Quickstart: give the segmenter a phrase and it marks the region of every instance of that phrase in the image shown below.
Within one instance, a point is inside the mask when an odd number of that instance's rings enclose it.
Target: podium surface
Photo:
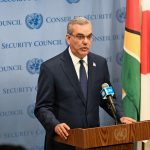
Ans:
[[[143,122],[138,122],[131,124],[121,124],[117,125],[107,126],[92,128],[83,129],[81,128],[71,129],[69,132],[69,136],[67,140],[63,140],[58,136],[55,137],[55,140],[58,142],[74,146],[75,148],[76,146],[76,150],[82,150],[86,149],[95,150],[110,150],[108,149],[115,150],[132,150],[134,149],[134,145],[133,142],[145,140],[149,140],[150,138],[150,121],[141,121]]]

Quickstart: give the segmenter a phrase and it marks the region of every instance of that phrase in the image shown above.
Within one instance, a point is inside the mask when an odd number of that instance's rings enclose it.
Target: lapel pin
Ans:
[[[96,67],[96,63],[94,61],[93,63],[93,67]]]

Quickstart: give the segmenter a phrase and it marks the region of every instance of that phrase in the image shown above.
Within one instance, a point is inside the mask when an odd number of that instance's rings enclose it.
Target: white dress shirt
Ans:
[[[80,63],[79,62],[80,58],[79,58],[73,54],[69,46],[69,53],[70,55],[75,68],[75,69],[79,80],[79,75]],[[87,78],[88,76],[88,66],[87,55],[83,58],[84,62],[83,65],[84,65],[86,72]]]

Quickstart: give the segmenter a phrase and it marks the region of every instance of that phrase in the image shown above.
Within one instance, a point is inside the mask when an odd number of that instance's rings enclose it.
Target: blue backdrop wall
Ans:
[[[40,123],[38,122],[33,113],[34,108],[39,70],[40,64],[44,61],[63,51],[67,45],[65,40],[66,28],[68,21],[76,16],[84,16],[93,22],[93,45],[91,51],[92,51],[103,56],[107,59],[112,82],[119,99],[121,99],[121,92],[120,75],[123,45],[124,26],[125,16],[125,0],[0,0],[0,144],[15,144],[24,146],[27,150],[43,150],[44,138],[44,130]],[[101,125],[106,125],[113,124],[113,120],[100,108]]]

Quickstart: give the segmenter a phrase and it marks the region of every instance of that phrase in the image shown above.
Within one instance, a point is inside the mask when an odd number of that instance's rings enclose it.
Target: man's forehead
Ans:
[[[73,32],[77,33],[86,34],[84,33],[88,34],[91,34],[92,32],[92,26],[91,28],[90,24],[78,25],[80,24],[76,24],[72,27],[73,31]]]

